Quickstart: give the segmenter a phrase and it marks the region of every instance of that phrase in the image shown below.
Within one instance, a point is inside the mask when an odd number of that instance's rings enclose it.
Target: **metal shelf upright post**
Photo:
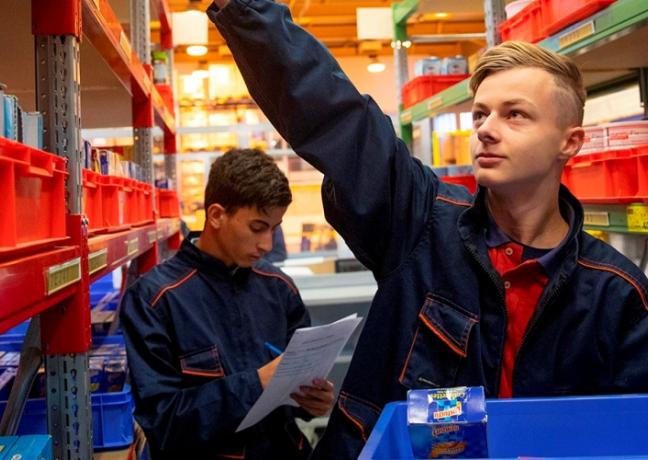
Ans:
[[[67,228],[73,244],[80,247],[80,257],[75,260],[71,278],[80,278],[81,282],[73,295],[41,315],[41,334],[46,358],[48,431],[53,436],[54,459],[91,459],[93,450],[88,357],[91,340],[90,328],[87,225],[83,216],[81,171],[80,108],[80,76],[81,0],[70,0],[52,3],[45,0],[32,0],[32,21],[36,50],[36,105],[44,120],[44,149],[67,158]]]

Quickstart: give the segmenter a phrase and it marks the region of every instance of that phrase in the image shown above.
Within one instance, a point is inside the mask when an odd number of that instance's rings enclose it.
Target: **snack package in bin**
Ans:
[[[409,390],[408,395],[407,414],[408,430],[410,435],[413,453],[415,458],[484,458],[488,456],[486,425],[487,421],[485,398],[483,387],[457,387],[455,388],[416,390]]]

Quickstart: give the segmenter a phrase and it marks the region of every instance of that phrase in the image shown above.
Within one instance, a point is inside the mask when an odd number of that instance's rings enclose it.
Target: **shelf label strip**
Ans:
[[[137,253],[139,250],[139,238],[135,238],[125,242],[127,250],[127,256],[130,256]]]
[[[609,212],[585,211],[584,216],[584,224],[587,225],[603,226],[607,227],[610,226]]]
[[[88,259],[89,267],[89,274],[91,275],[104,268],[108,266],[108,252],[107,247],[89,254],[89,261]]]
[[[50,295],[79,281],[81,278],[80,256],[72,260],[56,265],[52,266],[47,269],[46,279],[47,283],[47,295]]]
[[[595,31],[594,22],[590,21],[573,30],[568,32],[563,35],[559,36],[558,39],[560,49],[563,49],[573,44],[590,36],[594,35]]]

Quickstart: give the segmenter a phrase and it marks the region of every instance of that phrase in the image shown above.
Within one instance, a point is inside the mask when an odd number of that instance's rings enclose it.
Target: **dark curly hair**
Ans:
[[[209,177],[205,192],[204,206],[206,211],[212,204],[217,203],[224,207],[227,213],[233,213],[241,207],[255,207],[262,212],[273,207],[282,207],[287,206],[293,201],[287,178],[277,166],[272,158],[259,149],[232,149],[214,161],[210,169]]]

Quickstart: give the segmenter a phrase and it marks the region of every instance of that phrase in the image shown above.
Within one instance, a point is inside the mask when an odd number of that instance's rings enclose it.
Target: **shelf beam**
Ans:
[[[4,332],[29,318],[46,310],[70,297],[78,287],[81,278],[80,251],[78,247],[70,246],[42,252],[38,254],[0,263],[0,298],[11,300],[4,301],[0,314],[0,332]]]

